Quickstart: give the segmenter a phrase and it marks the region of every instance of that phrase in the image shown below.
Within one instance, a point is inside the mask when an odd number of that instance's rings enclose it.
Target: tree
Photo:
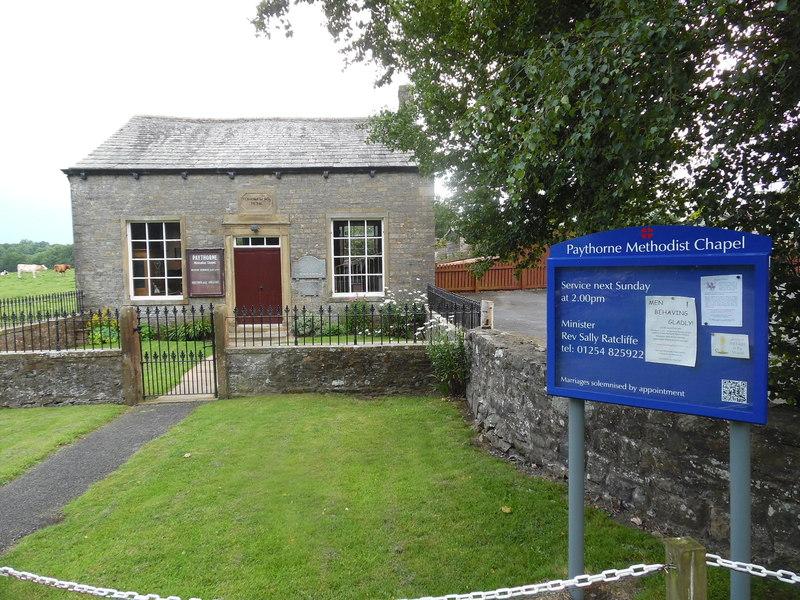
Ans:
[[[800,370],[795,348],[800,314],[799,236],[800,222],[800,8],[787,0],[531,0],[525,3],[497,0],[317,0],[326,13],[329,29],[351,61],[373,61],[383,68],[380,84],[388,83],[397,72],[404,72],[413,84],[408,99],[395,111],[385,111],[372,119],[371,136],[393,148],[413,151],[424,172],[447,175],[461,210],[460,231],[480,254],[515,260],[535,260],[529,248],[604,229],[645,224],[685,223],[752,231],[773,237],[773,308],[771,389],[778,395],[795,401],[800,395]],[[254,24],[263,33],[280,24],[289,30],[289,0],[261,1]]]
[[[438,239],[443,237],[452,231],[457,232],[458,214],[457,210],[448,199],[437,197],[434,202],[435,237]]]
[[[68,245],[56,244],[47,246],[35,254],[30,262],[40,264],[45,264],[51,267],[56,264],[74,264],[74,256],[73,245]]]
[[[0,270],[16,271],[16,267],[18,263],[45,264],[49,267],[59,263],[74,264],[74,250],[72,244],[66,245],[57,244],[51,245],[46,242],[34,242],[24,239],[17,243],[8,243],[0,244]]]

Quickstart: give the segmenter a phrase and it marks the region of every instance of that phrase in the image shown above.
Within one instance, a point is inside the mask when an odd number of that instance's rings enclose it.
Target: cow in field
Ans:
[[[55,264],[53,268],[54,272],[57,273],[62,274],[66,273],[66,271],[73,268],[72,265],[66,264]]]
[[[43,271],[48,269],[45,265],[29,264],[17,264],[17,273],[19,278],[21,278],[23,273],[32,273],[34,278],[36,278],[36,273],[39,271]]]
[[[8,275],[8,271],[4,269],[5,270],[0,271],[0,276],[3,276]]]

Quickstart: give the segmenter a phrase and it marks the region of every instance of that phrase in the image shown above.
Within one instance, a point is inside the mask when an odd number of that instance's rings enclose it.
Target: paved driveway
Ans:
[[[476,293],[462,294],[466,297],[478,300],[489,300],[494,302],[494,328],[501,331],[522,334],[536,339],[545,346],[547,328],[546,321],[547,297],[546,290],[511,290],[509,291],[487,291]]]

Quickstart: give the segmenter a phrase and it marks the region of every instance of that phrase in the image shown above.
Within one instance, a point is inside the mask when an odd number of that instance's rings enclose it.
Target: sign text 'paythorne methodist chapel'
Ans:
[[[657,226],[629,228],[589,235],[553,246],[548,264],[548,392],[557,395],[757,423],[766,423],[768,272],[771,239],[753,234],[701,227]]]

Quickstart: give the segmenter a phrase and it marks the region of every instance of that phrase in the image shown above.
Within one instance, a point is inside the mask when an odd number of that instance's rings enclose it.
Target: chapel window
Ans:
[[[332,221],[333,275],[333,295],[383,295],[385,285],[383,221],[379,219],[348,219]]]
[[[183,297],[183,265],[181,231],[180,222],[132,222],[128,225],[131,289],[131,296],[138,299],[155,298],[164,298],[177,299]]]

